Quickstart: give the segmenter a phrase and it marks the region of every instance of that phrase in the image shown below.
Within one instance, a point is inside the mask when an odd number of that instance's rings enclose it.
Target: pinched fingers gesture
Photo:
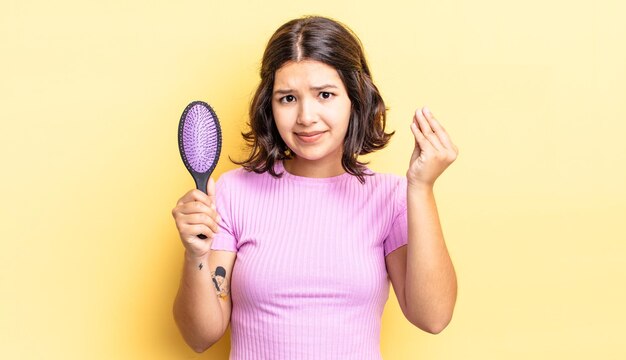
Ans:
[[[458,154],[458,148],[452,142],[449,136],[443,127],[426,106],[424,108],[416,110],[411,126],[411,130],[415,138],[415,147],[412,155],[407,173],[407,180],[409,184],[418,185],[424,185],[432,187],[435,181],[443,172],[456,158]]]

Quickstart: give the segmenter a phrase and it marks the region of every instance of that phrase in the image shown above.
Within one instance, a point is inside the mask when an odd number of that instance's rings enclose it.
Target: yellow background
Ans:
[[[436,194],[447,243],[458,273],[459,294],[453,322],[438,336],[424,334],[403,318],[392,291],[384,314],[381,346],[384,359],[625,359],[626,319],[626,165],[626,5],[620,1],[497,1],[303,1],[61,1],[3,1],[0,7],[0,153],[2,157],[0,272],[0,359],[228,359],[228,335],[202,356],[187,348],[174,325],[170,309],[179,281],[183,250],[170,212],[178,198],[195,185],[177,153],[177,126],[182,109],[192,100],[203,99],[215,107],[224,128],[224,147],[216,176],[234,167],[227,156],[240,157],[248,103],[258,80],[257,72],[264,47],[273,30],[286,21],[304,14],[325,14],[348,24],[363,41],[375,79],[389,107],[389,129],[398,131],[389,147],[370,157],[372,169],[404,175],[413,144],[409,126],[415,107],[428,105],[445,126],[460,149],[459,159],[437,181]]]

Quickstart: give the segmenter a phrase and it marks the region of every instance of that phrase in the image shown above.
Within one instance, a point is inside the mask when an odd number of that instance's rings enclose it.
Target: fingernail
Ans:
[[[428,107],[424,107],[424,112],[427,114],[431,115],[431,112]]]

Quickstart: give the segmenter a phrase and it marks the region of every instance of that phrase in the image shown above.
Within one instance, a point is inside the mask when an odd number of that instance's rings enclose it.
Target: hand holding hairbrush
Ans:
[[[219,159],[222,141],[221,130],[218,118],[211,106],[204,102],[200,101],[192,101],[184,110],[180,119],[178,131],[178,141],[180,154],[184,164],[194,179],[197,189],[207,194],[207,183]],[[207,239],[203,233],[197,236],[202,239]]]

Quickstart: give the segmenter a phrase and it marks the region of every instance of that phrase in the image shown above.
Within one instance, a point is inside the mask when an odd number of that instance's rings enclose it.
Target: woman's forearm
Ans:
[[[203,259],[191,258],[186,253],[184,262],[182,275],[177,295],[174,304],[173,311],[175,320],[185,341],[197,352],[202,352],[220,339],[223,333],[223,318],[221,309],[209,270],[208,261],[208,255]]]
[[[409,184],[407,190],[408,241],[407,256],[407,272],[405,290],[407,308],[412,322],[432,333],[437,333],[444,329],[451,319],[456,300],[457,285],[455,271],[444,241],[432,186],[420,186]]]

